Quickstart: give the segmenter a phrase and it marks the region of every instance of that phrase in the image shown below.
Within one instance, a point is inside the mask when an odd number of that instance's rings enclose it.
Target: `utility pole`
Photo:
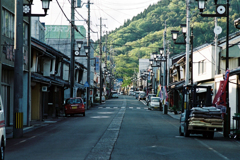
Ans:
[[[217,47],[219,45],[217,44],[218,38],[218,34],[215,33],[215,75],[218,75],[219,73],[219,60],[217,59],[219,59]],[[217,27],[217,17],[215,17],[215,27]]]
[[[91,87],[90,80],[90,61],[91,57],[90,46],[90,0],[88,0],[88,35],[87,46],[89,46],[88,52],[87,63],[87,81],[89,86],[87,88],[87,109],[89,108],[90,98],[90,85]],[[101,100],[101,97],[100,98]]]
[[[190,42],[190,0],[187,0],[187,12],[186,25],[187,29],[186,36],[186,58],[185,73],[185,85],[188,85],[189,81],[189,58]]]
[[[100,51],[100,61],[99,59],[100,63],[100,103],[102,103],[102,86],[103,88],[102,83],[102,61],[101,63],[102,55],[102,16],[100,19],[100,41],[99,45]]]
[[[105,53],[106,51],[105,62],[105,66],[107,70],[107,41],[108,37],[107,32],[106,30],[106,35],[105,39],[106,43],[106,48]],[[104,81],[106,89],[107,92],[107,88],[106,77],[108,76],[104,75]]]
[[[22,110],[23,90],[23,0],[15,0],[15,33],[14,48],[15,52],[14,71],[14,98],[13,127],[13,138],[19,138],[23,136],[23,114]]]
[[[186,24],[187,29],[186,36],[186,56],[185,71],[185,86],[187,86],[189,82],[189,59],[190,43],[190,0],[185,1],[187,2],[186,5],[187,9],[186,13],[187,11]],[[186,95],[184,98],[184,107],[188,110],[189,108],[188,107],[189,95]]]
[[[164,54],[163,52],[164,55],[162,56],[166,56],[167,55],[166,50],[166,22],[165,20],[165,25],[164,36],[163,47],[164,45],[163,49],[164,47]],[[165,72],[163,76],[163,87],[166,86],[166,65],[163,65],[163,72]]]
[[[70,52],[71,56],[69,57],[71,57],[70,72],[70,97],[74,97],[73,96],[75,97],[74,93],[73,95],[74,91],[74,75],[75,67],[74,69],[75,61],[74,52],[73,54],[75,47],[74,49],[75,44],[74,39],[75,38],[74,33],[74,27],[75,23],[74,18],[75,20],[74,5],[74,1],[76,0],[71,0],[71,25],[70,23],[71,27],[71,43]]]
[[[100,103],[102,103],[102,97],[101,99],[102,95],[103,86],[102,79],[102,60],[101,62],[102,56],[102,26],[106,26],[104,25],[102,25],[102,20],[105,20],[101,18],[103,17],[100,17],[100,26],[99,24],[100,28],[100,41],[99,45],[100,51]]]

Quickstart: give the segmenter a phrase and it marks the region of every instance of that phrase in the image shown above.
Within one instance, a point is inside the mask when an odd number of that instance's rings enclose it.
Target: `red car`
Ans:
[[[74,98],[70,98],[66,99],[64,107],[65,109],[65,116],[69,115],[68,114],[72,115],[77,114],[83,114],[84,117],[85,115],[85,108],[84,103],[81,97],[78,97]]]

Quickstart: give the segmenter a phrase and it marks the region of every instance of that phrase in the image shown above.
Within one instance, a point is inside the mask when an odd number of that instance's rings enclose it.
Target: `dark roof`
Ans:
[[[46,48],[46,50],[56,56],[61,57],[68,59],[70,59],[68,56],[55,49],[49,45],[48,45],[45,43],[44,43],[33,37],[31,37],[31,42],[33,42],[42,46],[45,48]]]

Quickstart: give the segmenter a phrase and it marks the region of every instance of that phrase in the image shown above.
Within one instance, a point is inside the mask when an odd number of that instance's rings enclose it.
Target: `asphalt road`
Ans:
[[[240,144],[238,141],[226,138],[223,138],[222,134],[216,133],[213,140],[203,138],[202,135],[191,135],[191,137],[186,138],[178,135],[179,120],[175,119],[168,115],[164,115],[159,111],[150,111],[144,103],[135,99],[134,96],[128,96],[122,95],[117,99],[111,99],[100,105],[92,108],[86,111],[86,116],[76,115],[73,117],[63,117],[61,121],[49,125],[24,134],[24,138],[14,139],[7,139],[6,160],[84,160],[99,160],[103,159],[122,160],[178,160],[194,160],[198,159],[211,160],[231,159],[238,160],[240,156]]]

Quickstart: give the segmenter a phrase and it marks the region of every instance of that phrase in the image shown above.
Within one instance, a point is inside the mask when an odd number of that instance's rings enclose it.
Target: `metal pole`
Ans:
[[[164,38],[164,43],[163,41],[164,45],[164,55],[162,56],[166,56],[167,55],[166,50],[166,22],[165,20],[165,25]],[[165,72],[163,76],[163,86],[167,85],[166,84],[166,65],[163,65],[163,72]],[[163,63],[164,63],[164,62],[163,61]]]
[[[191,85],[193,85],[193,29],[191,26],[191,38],[190,36],[191,40],[190,39],[191,46]]]
[[[106,43],[106,50],[105,61],[105,66],[107,71],[107,32],[106,30],[106,35],[105,39]],[[106,96],[107,94],[107,84],[106,80],[107,76],[105,75],[104,81],[106,90]]]
[[[186,3],[187,9],[186,25],[187,29],[186,36],[186,57],[185,72],[185,85],[188,85],[189,81],[189,58],[190,42],[190,0],[187,0],[187,5]],[[189,98],[188,95],[186,95],[184,101],[184,105],[187,110],[189,109],[189,106],[187,104]]]
[[[99,45],[100,51],[100,61],[99,59],[100,63],[100,103],[102,103],[102,97],[101,99],[102,95],[102,67],[101,63],[102,55],[102,16],[100,19],[100,41]]]
[[[90,97],[90,85],[91,87],[90,80],[90,64],[91,54],[90,49],[91,51],[90,46],[90,0],[88,0],[88,37],[87,46],[89,46],[88,50],[87,65],[87,81],[89,85],[89,87],[87,87],[87,109],[89,109]]]
[[[14,98],[13,127],[13,138],[18,138],[23,136],[23,117],[22,108],[23,88],[23,0],[15,0],[15,38],[16,36],[14,43],[15,56],[14,67]]]
[[[217,47],[218,47],[217,40],[218,42],[218,34],[215,34],[215,75],[218,75],[219,73],[219,59]],[[215,28],[217,25],[217,17],[215,17]]]
[[[70,23],[71,27],[71,43],[70,52],[71,56],[70,54],[71,59],[70,70],[70,97],[73,97],[74,96],[73,92],[74,94],[74,73],[75,69],[74,66],[75,62],[74,49],[74,27],[73,27],[75,23],[74,18],[75,17],[74,12],[74,0],[71,0],[71,25]]]
[[[224,119],[224,137],[228,137],[230,133],[230,115],[229,98],[229,82],[227,82],[226,89],[226,101],[227,109]],[[227,11],[226,9],[227,15],[227,27],[226,44],[226,70],[230,69],[229,68],[229,0],[227,0]]]
[[[189,81],[189,50],[190,46],[189,48],[190,44],[190,0],[187,0],[187,14],[186,25],[187,29],[186,38],[186,58],[185,73],[185,85],[188,85]]]

